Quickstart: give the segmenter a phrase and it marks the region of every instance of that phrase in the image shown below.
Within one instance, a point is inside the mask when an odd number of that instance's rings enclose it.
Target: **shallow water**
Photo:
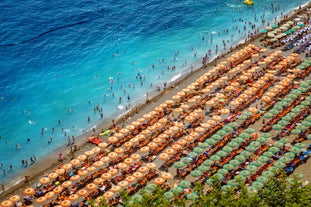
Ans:
[[[78,2],[66,0],[56,3],[44,1],[0,1],[0,17],[0,118],[0,145],[2,169],[7,171],[6,176],[0,171],[0,183],[8,181],[24,169],[21,163],[22,158],[28,160],[34,153],[39,160],[58,147],[67,143],[67,136],[78,136],[109,116],[118,109],[138,99],[144,99],[145,93],[177,78],[179,74],[195,62],[199,62],[210,48],[212,52],[210,59],[216,55],[216,44],[218,44],[218,54],[247,37],[244,33],[244,24],[248,32],[252,26],[244,23],[251,21],[258,28],[262,28],[264,24],[300,5],[307,2],[306,0],[291,1],[287,0],[279,1],[271,5],[272,0],[255,1],[255,7],[246,6],[239,0],[198,0],[162,1],[158,0],[144,1],[139,0],[123,1],[119,0],[95,1],[96,0]],[[102,109],[103,118],[92,110],[97,106]],[[222,39],[226,41],[226,48],[223,47]],[[9,165],[13,165],[13,170],[9,171]],[[120,105],[118,97],[123,97]],[[53,141],[48,144],[51,135]],[[172,65],[177,68],[172,70]],[[265,23],[261,22],[264,17]]]

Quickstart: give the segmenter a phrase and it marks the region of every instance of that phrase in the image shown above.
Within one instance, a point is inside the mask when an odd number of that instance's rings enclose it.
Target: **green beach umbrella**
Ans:
[[[255,131],[256,130],[252,128],[248,128],[243,131],[244,132],[250,134],[254,133]]]
[[[283,101],[290,102],[291,102],[295,99],[288,97],[285,98],[281,100]]]
[[[232,132],[233,130],[233,128],[229,126],[226,126],[222,129],[225,131],[228,133],[228,132]]]
[[[277,105],[273,107],[273,109],[279,111],[283,110],[283,107],[279,105]]]
[[[268,177],[261,175],[263,176],[260,176],[255,180],[260,182],[263,183],[267,183],[269,179],[268,178]]]
[[[183,157],[182,159],[181,157],[181,161],[185,164],[187,164],[191,162],[192,161],[191,158],[187,157]]]
[[[279,147],[279,148],[284,146],[284,143],[279,141],[276,141],[273,145],[277,147]]]
[[[199,166],[198,169],[199,170],[203,172],[207,172],[210,168],[206,166],[202,165],[203,166]]]
[[[267,157],[271,157],[275,154],[270,151],[267,151],[262,154]]]
[[[287,177],[286,180],[287,182],[293,185],[296,181],[293,177]]]
[[[214,161],[207,159],[209,160],[206,160],[202,163],[203,165],[208,167],[212,165],[213,163],[214,165]]]
[[[211,138],[217,141],[222,140],[223,136],[219,135],[220,134],[216,134],[211,137]]]
[[[228,133],[224,130],[219,130],[219,132],[218,130],[216,134],[220,136],[221,137],[222,137]]]
[[[231,164],[227,164],[223,166],[223,168],[228,170],[232,170],[236,167],[235,166]]]
[[[292,91],[291,90],[291,94],[299,95],[303,92],[299,89],[296,89]]]
[[[256,181],[252,183],[252,186],[256,188],[256,189],[260,189],[263,188],[264,184],[260,182]]]
[[[203,149],[205,149],[209,147],[210,145],[207,143],[199,143],[198,146],[199,147]]]
[[[253,186],[248,186],[247,189],[249,193],[256,193],[257,192],[257,188],[256,188]]]
[[[287,163],[291,161],[291,158],[289,157],[284,156],[280,158],[279,161],[285,163]]]
[[[239,144],[240,143],[236,142],[236,140],[231,141],[229,144],[228,142],[228,147],[232,148],[230,149],[235,148],[239,146]],[[243,139],[242,141],[244,141]]]
[[[234,180],[229,180],[228,183],[228,185],[233,186],[238,186],[239,184],[238,180],[236,179],[232,179]],[[241,177],[243,177],[242,175]]]
[[[227,146],[223,147],[222,151],[223,150],[225,152],[232,152],[234,150],[230,147]]]
[[[291,132],[291,134],[297,135],[301,133],[301,130],[297,129],[293,129]]]
[[[272,126],[272,129],[275,130],[280,130],[284,127],[282,125],[276,124]]]
[[[226,192],[230,192],[232,190],[232,186],[229,185],[225,185],[221,187],[221,190]]]
[[[164,194],[165,199],[169,200],[175,197],[174,193],[170,191],[166,192]]]
[[[151,191],[154,191],[155,190],[157,186],[155,184],[151,183],[149,183],[145,188]]]
[[[278,161],[276,162],[275,162],[273,166],[280,169],[285,167],[286,166],[285,163],[281,162],[282,161]]]
[[[226,175],[228,172],[228,170],[226,169],[219,169],[217,173],[224,175]]]
[[[239,136],[241,138],[245,139],[250,137],[251,136],[247,133],[242,132]]]
[[[183,191],[181,187],[179,186],[172,188],[170,191],[175,194],[179,194]]]
[[[194,152],[198,154],[200,154],[204,152],[205,151],[201,148],[197,147],[193,149],[193,153]]]
[[[289,139],[287,138],[283,138],[278,141],[283,143],[285,143],[283,144],[289,143]]]
[[[232,160],[228,163],[235,166],[237,166],[241,163],[239,161],[234,159],[235,160]]]
[[[236,175],[234,178],[234,180],[239,181],[237,182],[241,181],[245,181],[247,176],[243,176],[239,174],[240,175]]]
[[[297,143],[296,142],[295,147],[302,149],[300,148],[305,148],[306,146],[306,144],[304,143]]]
[[[276,109],[272,109],[268,112],[274,115],[275,115],[277,114],[281,111]]]
[[[304,174],[300,173],[294,173],[293,176],[299,179],[300,179],[304,178]]]
[[[251,153],[245,150],[244,150],[239,154],[245,157],[249,157],[251,154]]]
[[[310,140],[311,140],[311,134],[309,134],[308,136],[307,134],[307,139]]]
[[[132,201],[136,201],[141,202],[143,198],[143,196],[139,194],[134,194],[132,197]]]
[[[292,118],[296,116],[296,113],[292,112],[289,112],[287,115],[287,116],[292,117]]]
[[[286,126],[288,123],[288,121],[281,120],[276,123],[283,126]]]
[[[279,151],[279,148],[274,146],[275,147],[270,147],[268,150],[271,152],[275,153]]]
[[[250,116],[252,116],[252,113],[248,111],[244,111],[242,114],[249,117]]]
[[[221,158],[226,156],[227,154],[227,153],[221,150],[217,152],[216,155],[217,156],[221,157]]]
[[[212,139],[207,139],[206,142],[207,143],[210,145],[212,145],[216,144],[216,141],[215,140],[211,138]]]
[[[269,119],[273,117],[275,115],[269,112],[267,114],[266,112],[263,116],[263,118]]]
[[[225,177],[221,174],[217,173],[212,176],[213,177],[218,180],[221,180]]]
[[[267,139],[263,137],[260,137],[256,140],[261,143],[266,143],[267,141]]]
[[[240,172],[239,175],[246,177],[250,175],[252,173],[248,170],[244,170]]]
[[[311,125],[311,121],[307,121],[305,120],[301,122],[302,125],[308,127],[310,127]]]
[[[186,181],[187,180],[183,180],[181,181],[180,181],[178,185],[179,187],[184,189],[185,188],[189,188],[191,186],[190,182]]]
[[[174,165],[175,168],[181,168],[185,167],[185,163],[181,162],[183,161],[177,161],[179,162],[175,162]]]
[[[257,171],[257,167],[253,165],[250,165],[246,166],[246,168],[247,170],[252,172]]]
[[[233,140],[233,141],[237,143],[241,143],[244,142],[244,139],[240,137],[238,137]],[[231,144],[228,146],[233,147],[235,147],[231,145]],[[231,143],[231,142],[230,141],[230,143]]]
[[[261,143],[257,141],[254,141],[250,143],[250,146],[257,147],[261,145]]]
[[[261,156],[257,159],[261,162],[264,163],[269,160],[269,158],[265,156]]]
[[[262,133],[261,132],[260,137],[269,138],[271,137],[271,134],[269,133]]]
[[[295,156],[296,155],[292,152],[286,152],[284,155],[284,157],[294,158]]]
[[[295,129],[302,131],[306,130],[307,128],[307,126],[301,124],[301,125],[296,126]]]
[[[274,172],[273,174],[272,172],[267,170],[268,171],[265,171],[261,174],[264,176],[269,177],[273,177],[274,176]]]
[[[210,160],[217,161],[219,161],[221,159],[218,155],[214,155],[210,157]]]
[[[240,120],[245,120],[249,117],[247,116],[242,114],[243,115],[241,115],[237,118]]]
[[[199,197],[195,192],[191,192],[193,193],[186,194],[186,198],[189,200],[195,200],[199,198]]]
[[[202,175],[202,171],[198,170],[194,170],[190,172],[191,176],[196,177],[198,177]]]
[[[255,147],[251,146],[247,146],[246,149],[247,151],[252,152],[256,151],[258,149]]]
[[[208,185],[213,185],[214,181],[214,180],[210,178],[208,179],[207,179],[205,183]]]
[[[301,151],[301,149],[295,146],[296,147],[291,147],[290,150],[290,152],[292,152],[296,154],[300,153]]]
[[[233,128],[234,128],[240,125],[236,122],[231,122],[227,124],[229,126]]]
[[[191,152],[186,155],[190,158],[193,158],[197,156],[198,156],[198,154],[194,152]]]
[[[241,162],[247,159],[246,158],[246,157],[242,155],[239,155],[235,156],[235,159]]]
[[[288,98],[296,99],[298,96],[295,94],[291,94],[293,93],[287,95]]]
[[[256,160],[252,162],[252,165],[259,167],[260,166],[263,164],[260,160]]]
[[[282,118],[283,121],[287,121],[287,122],[292,120],[294,118],[287,115],[283,117]]]
[[[288,105],[288,102],[284,101],[280,101],[278,104],[278,105],[283,106],[283,107]]]
[[[297,113],[301,112],[301,109],[296,107],[292,109],[291,110],[291,111]]]
[[[310,115],[304,120],[309,121],[311,122],[311,116]]]

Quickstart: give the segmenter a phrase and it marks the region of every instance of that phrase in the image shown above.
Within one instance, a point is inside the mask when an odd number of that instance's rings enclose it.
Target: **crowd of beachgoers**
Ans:
[[[261,45],[247,44],[209,70],[195,81],[179,91],[169,99],[138,119],[123,127],[115,125],[97,146],[86,152],[76,156],[69,162],[64,162],[41,178],[35,186],[26,186],[21,194],[11,195],[1,202],[1,206],[88,206],[88,201],[93,199],[97,202],[105,198],[111,206],[115,206],[122,202],[118,193],[122,188],[135,199],[140,199],[136,193],[143,188],[153,191],[155,184],[165,190],[166,200],[175,199],[174,194],[190,200],[196,197],[191,188],[198,182],[204,184],[207,191],[211,191],[212,177],[220,180],[223,190],[237,186],[243,180],[250,191],[259,191],[281,168],[290,175],[301,165],[307,161],[311,152],[308,142],[311,138],[311,82],[310,78],[311,66],[310,49],[310,34],[309,9],[301,15],[291,18],[277,25],[270,26],[261,32]],[[302,173],[296,176],[303,177]]]

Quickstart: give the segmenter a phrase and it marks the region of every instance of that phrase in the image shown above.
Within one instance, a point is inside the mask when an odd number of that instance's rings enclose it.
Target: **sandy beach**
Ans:
[[[228,52],[218,57],[206,65],[201,67],[198,69],[193,71],[190,69],[184,72],[179,79],[173,82],[169,83],[167,89],[160,92],[156,91],[149,93],[149,102],[144,104],[145,100],[141,100],[129,111],[125,114],[121,114],[119,113],[114,115],[116,124],[122,127],[126,126],[151,111],[160,104],[168,100],[177,93],[188,86],[220,62],[225,61],[234,53],[238,51],[246,45],[251,43],[256,46],[262,47],[262,42],[259,40],[264,36],[261,33],[259,36],[244,43],[239,45],[230,52]],[[32,187],[40,181],[38,180],[46,174],[50,173],[62,163],[67,163],[75,157],[93,148],[95,145],[87,142],[87,138],[93,136],[93,135],[91,130],[75,139],[79,150],[73,153],[70,152],[70,147],[64,146],[56,150],[45,158],[46,159],[39,160],[30,167],[27,168],[25,173],[19,176],[13,181],[5,184],[5,190],[1,195],[1,201],[7,198],[11,195],[16,194],[23,195],[23,190],[27,187]],[[300,172],[305,175],[304,180],[311,180],[311,173],[309,169],[311,164],[309,159],[305,164],[298,167],[295,172]],[[97,136],[103,130],[111,129],[113,118],[109,119],[105,119],[103,122],[96,126],[96,130],[95,135]],[[304,13],[306,8],[310,8],[311,4],[310,3],[300,10],[289,14],[288,19],[290,19],[300,13]],[[58,161],[58,156],[56,155],[60,152],[63,154],[64,158],[63,162]],[[256,121],[256,124],[249,126],[258,130],[261,126]],[[287,56],[294,51],[290,50],[283,53],[283,56]],[[268,49],[268,52],[271,53],[277,50],[280,50],[280,47],[275,49]],[[107,141],[108,136],[101,136],[102,141]],[[299,57],[304,60],[305,54],[300,54]],[[311,141],[306,141],[307,144],[311,144]],[[24,179],[27,174],[27,181]],[[287,20],[281,20],[285,22]],[[199,66],[199,63],[195,64]],[[310,76],[306,78],[307,80]]]

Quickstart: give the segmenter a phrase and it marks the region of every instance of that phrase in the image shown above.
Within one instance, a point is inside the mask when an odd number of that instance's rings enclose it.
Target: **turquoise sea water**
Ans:
[[[66,135],[77,136],[104,120],[117,110],[125,111],[125,106],[130,103],[134,104],[135,99],[145,99],[145,93],[172,80],[195,62],[199,62],[210,48],[212,52],[210,59],[216,55],[216,43],[218,46],[218,54],[247,37],[248,31],[252,31],[252,24],[256,25],[256,29],[262,28],[277,17],[307,2],[307,0],[281,0],[276,2],[271,0],[254,0],[254,7],[244,5],[242,0],[190,0],[168,1],[152,0],[147,1],[135,0],[110,0],[102,1],[92,0],[74,1],[66,0],[57,2],[39,0],[33,1],[5,0],[0,2],[0,118],[0,150],[1,154],[0,183],[5,183],[24,170],[21,159],[29,160],[34,153],[39,160],[58,147],[67,144]],[[102,109],[103,118],[92,110],[97,106]],[[54,140],[48,144],[51,135]],[[118,97],[123,97],[120,105]],[[227,43],[224,49],[223,39]],[[8,169],[11,164],[14,170]],[[6,175],[2,174],[5,168]],[[177,68],[172,70],[172,65]]]

